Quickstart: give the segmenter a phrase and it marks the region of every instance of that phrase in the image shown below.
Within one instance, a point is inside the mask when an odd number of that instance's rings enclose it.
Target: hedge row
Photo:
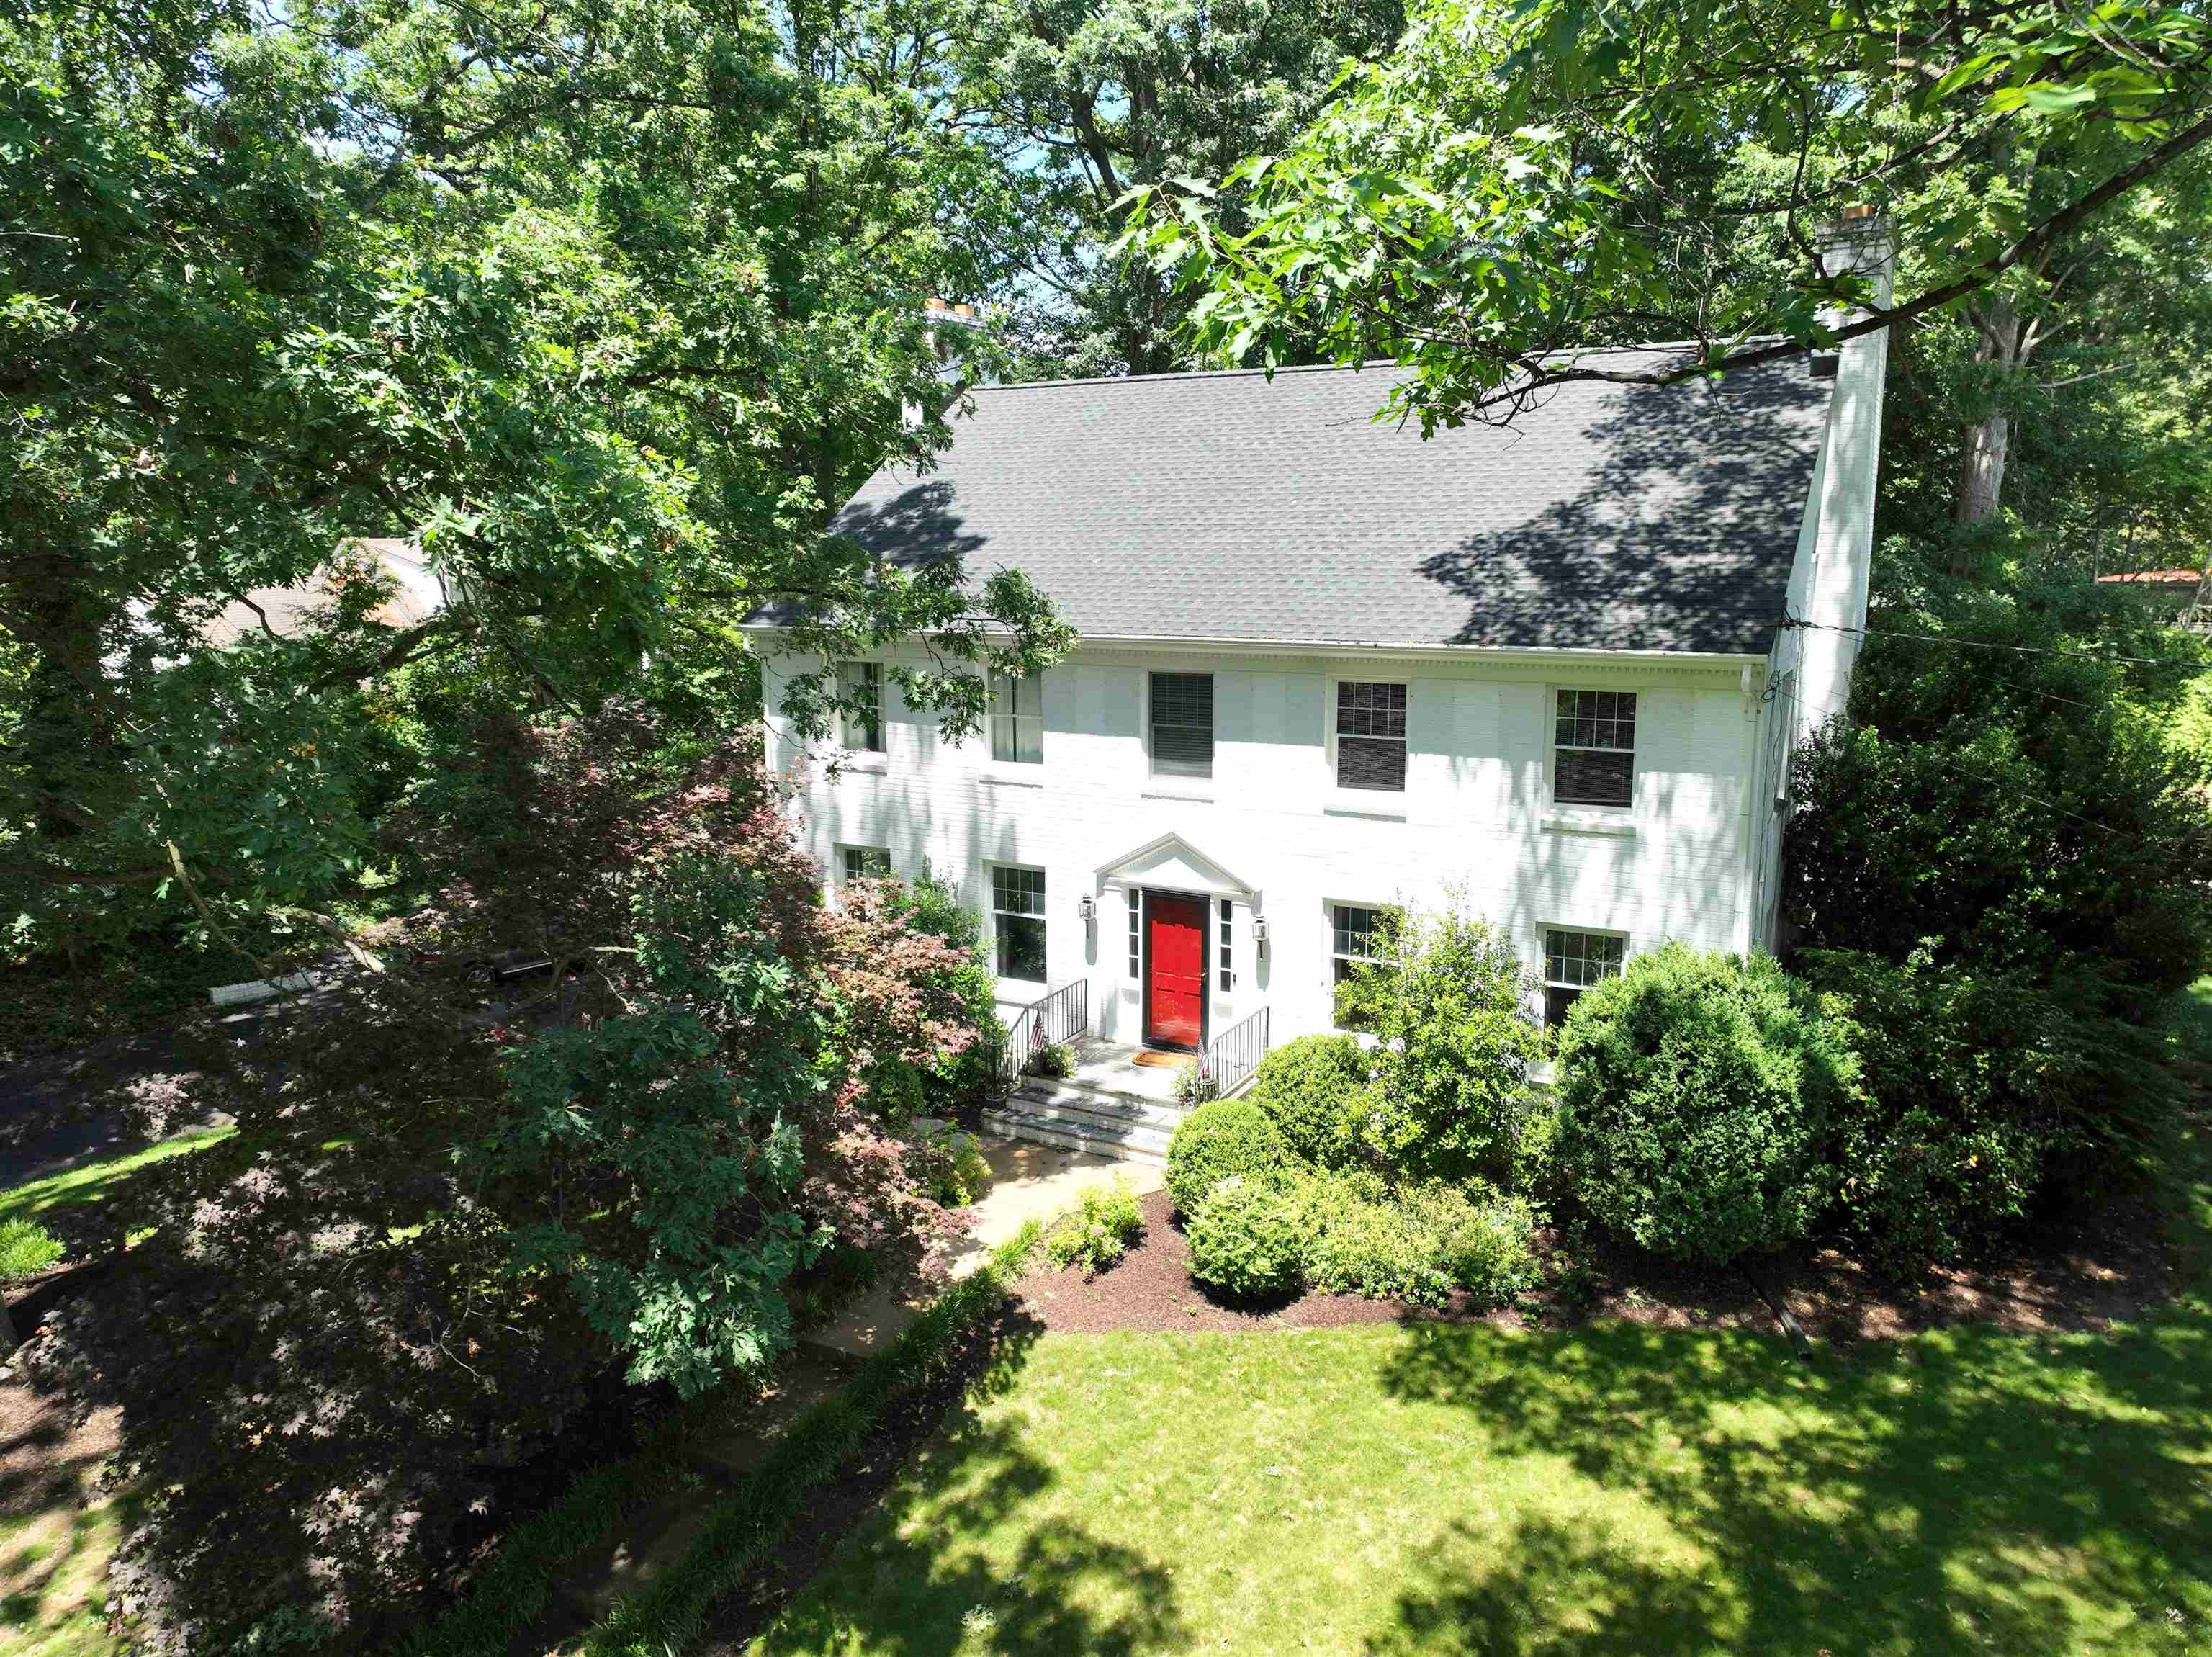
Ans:
[[[625,1597],[586,1636],[584,1649],[593,1657],[666,1657],[686,1649],[697,1639],[714,1600],[736,1587],[779,1540],[807,1489],[831,1476],[863,1443],[878,1420],[895,1401],[945,1372],[965,1337],[1003,1301],[1012,1284],[1024,1272],[1042,1233],[1032,1221],[971,1276],[951,1287],[885,1351],[868,1362],[843,1390],[811,1407],[732,1492],[715,1504],[703,1533],[687,1555],[635,1596]]]
[[[584,1552],[611,1537],[628,1519],[683,1486],[690,1445],[739,1399],[719,1392],[680,1410],[652,1433],[637,1453],[580,1476],[560,1502],[508,1532],[493,1559],[477,1576],[467,1597],[442,1616],[410,1636],[395,1648],[394,1657],[501,1657],[514,1638],[544,1613],[554,1592]]]
[[[846,1388],[806,1411],[773,1451],[716,1509],[708,1531],[690,1555],[638,1597],[623,1599],[588,1639],[593,1653],[640,1651],[662,1657],[695,1635],[708,1603],[774,1544],[804,1489],[830,1473],[857,1446],[889,1402],[939,1373],[963,1337],[996,1306],[1025,1268],[1042,1233],[1033,1221],[972,1276],[950,1287],[891,1346],[863,1366]],[[501,1657],[515,1637],[544,1613],[555,1590],[585,1552],[613,1535],[627,1520],[685,1484],[689,1448],[736,1400],[719,1394],[678,1411],[634,1455],[580,1476],[559,1504],[513,1530],[462,1603],[401,1643],[394,1657]]]

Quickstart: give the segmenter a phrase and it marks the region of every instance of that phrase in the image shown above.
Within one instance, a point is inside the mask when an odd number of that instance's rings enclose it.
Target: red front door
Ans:
[[[1146,990],[1146,1039],[1156,1043],[1194,1048],[1203,1044],[1206,906],[1204,899],[1154,893],[1146,897],[1149,966]]]

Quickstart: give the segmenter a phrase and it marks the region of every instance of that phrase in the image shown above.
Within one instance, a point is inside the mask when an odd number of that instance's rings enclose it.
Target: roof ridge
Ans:
[[[1129,385],[1165,381],[1268,376],[1272,372],[1264,367],[1175,370],[1151,374],[1074,376],[968,387],[969,393],[1029,391],[1104,385]],[[1549,359],[1650,353],[1686,350],[1705,343],[1692,339],[1568,347],[1547,354]],[[1273,375],[1314,373],[1363,373],[1371,369],[1393,369],[1399,365],[1396,358],[1375,358],[1353,365],[1332,362],[1287,365],[1272,370]],[[1747,345],[1778,342],[1788,337],[1778,334],[1747,337],[1738,344]]]

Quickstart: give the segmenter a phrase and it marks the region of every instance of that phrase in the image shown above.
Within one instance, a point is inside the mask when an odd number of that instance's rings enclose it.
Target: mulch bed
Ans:
[[[970,1389],[997,1366],[1018,1363],[1019,1354],[1042,1333],[1042,1325],[1018,1306],[1009,1302],[976,1329],[934,1380],[889,1405],[861,1448],[829,1480],[810,1490],[770,1555],[735,1589],[717,1598],[708,1612],[699,1657],[737,1657],[774,1622],[791,1599],[827,1563],[836,1549],[892,1483],[913,1452],[938,1432],[950,1411],[961,1407]]]
[[[1122,1330],[1232,1330],[1324,1327],[1396,1321],[1407,1316],[1445,1316],[1355,1295],[1310,1294],[1289,1301],[1251,1307],[1218,1297],[1189,1276],[1188,1244],[1181,1229],[1170,1219],[1171,1202],[1165,1191],[1155,1191],[1139,1198],[1146,1228],[1144,1236],[1119,1262],[1093,1276],[1074,1267],[1057,1270],[1041,1262],[1015,1288],[1024,1308],[1046,1330],[1092,1332]]]
[[[1600,1245],[1585,1252],[1589,1291],[1571,1305],[1547,1286],[1506,1311],[1476,1307],[1464,1301],[1440,1311],[1348,1295],[1309,1295],[1287,1302],[1252,1307],[1218,1298],[1188,1276],[1188,1248],[1164,1191],[1141,1198],[1146,1235],[1118,1264],[1098,1274],[1038,1266],[1017,1288],[1024,1309],[1050,1331],[1302,1329],[1415,1319],[1565,1326],[1592,1319],[1621,1319],[1655,1327],[1778,1330],[1774,1306],[1785,1307],[1814,1340],[1837,1341],[1890,1337],[1918,1330],[1973,1322],[2014,1331],[2098,1330],[2136,1317],[2171,1297],[2172,1274],[2156,1211],[2141,1199],[2112,1202],[2069,1226],[2045,1227],[2033,1246],[2019,1246],[1968,1266],[1941,1269],[1908,1288],[1884,1282],[1848,1255],[1831,1248],[1800,1247],[1758,1262],[1750,1271],[1680,1267],[1626,1248]],[[1557,1261],[1563,1244],[1554,1233],[1539,1236],[1540,1250]]]

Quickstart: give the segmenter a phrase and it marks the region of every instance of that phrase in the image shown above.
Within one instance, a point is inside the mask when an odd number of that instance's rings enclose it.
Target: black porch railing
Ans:
[[[1212,1087],[1212,1097],[1226,1097],[1251,1078],[1269,1046],[1269,1009],[1263,1006],[1212,1041],[1202,1060]]]
[[[1044,1048],[1073,1042],[1089,1029],[1088,979],[1078,978],[1050,992],[1007,1020],[1006,1034],[997,1045],[995,1070],[1007,1086],[1016,1085],[1037,1052]]]

